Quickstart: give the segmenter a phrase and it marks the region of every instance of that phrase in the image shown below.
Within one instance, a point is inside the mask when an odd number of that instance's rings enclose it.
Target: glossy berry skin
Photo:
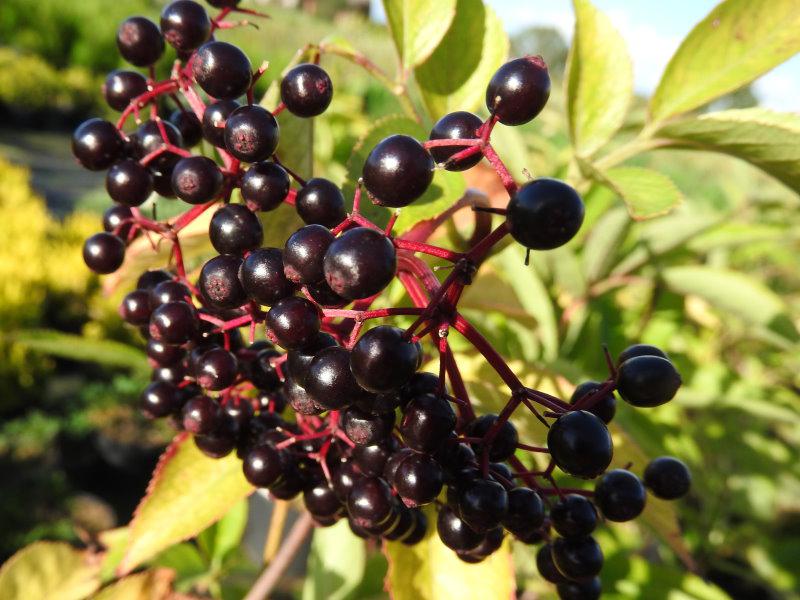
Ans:
[[[470,558],[477,559],[478,562],[492,554],[500,548],[504,540],[505,535],[501,526],[488,531],[484,536],[480,544],[466,553]]]
[[[467,551],[472,549],[479,545],[483,538],[481,534],[474,531],[450,508],[446,506],[440,509],[437,518],[437,532],[443,544],[454,551]]]
[[[325,348],[337,345],[336,341],[330,334],[323,332],[319,332],[306,344],[299,348],[291,350],[287,353],[287,359],[285,363],[292,378],[301,385],[305,385],[307,376],[311,363],[318,352]]]
[[[280,166],[272,162],[264,161],[252,164],[242,177],[241,186],[241,194],[247,205],[253,211],[270,211],[280,206],[290,190],[290,179],[288,173]]]
[[[288,279],[299,284],[312,284],[324,279],[323,261],[325,253],[335,238],[328,228],[321,225],[313,224],[299,229],[287,239],[283,252],[284,272]]]
[[[136,289],[151,290],[159,284],[166,281],[170,281],[173,279],[173,275],[168,271],[161,269],[154,269],[152,270],[148,270],[142,273],[137,280]]]
[[[362,335],[354,346],[351,355],[351,369],[356,380],[361,387],[371,392],[378,393],[390,392],[406,383],[415,372],[420,359],[417,345],[403,337],[404,330],[386,325],[381,325],[371,329]]]
[[[612,420],[616,412],[616,399],[613,392],[608,392],[605,396],[588,408],[585,409],[595,415],[607,424]],[[570,399],[570,404],[575,404],[584,397],[600,388],[602,383],[594,381],[587,381],[577,386],[574,391]]]
[[[321,414],[325,409],[317,403],[304,387],[291,379],[287,379],[284,385],[284,392],[290,406],[297,414],[310,416]]]
[[[279,358],[282,354],[273,348],[266,348],[259,351],[254,360],[248,362],[243,365],[247,378],[258,388],[263,391],[270,392],[277,390],[281,382],[277,372],[274,366],[272,366],[271,359]]]
[[[103,230],[108,233],[113,233],[122,239],[126,240],[131,230],[132,225],[126,222],[133,218],[133,214],[129,207],[115,204],[107,209],[103,215]]]
[[[496,71],[488,84],[486,94],[486,105],[490,113],[505,125],[521,125],[530,121],[540,113],[549,99],[551,83],[547,67],[541,57],[526,56],[507,62]]]
[[[429,152],[416,140],[410,136],[397,134],[384,139],[370,152],[364,165],[362,175],[365,187],[371,199],[377,204],[389,207],[400,207],[407,206],[423,195],[430,185],[433,178],[434,161]]]
[[[144,76],[137,72],[125,70],[113,70],[107,77],[103,85],[102,91],[107,104],[113,109],[117,111],[123,111],[133,99],[139,96],[147,91],[147,82]]]
[[[161,148],[164,144],[164,137],[157,122],[152,119],[141,124],[136,133],[136,151],[143,157]],[[177,155],[167,150],[149,161],[149,167],[160,172],[171,174],[174,166],[181,158]],[[170,121],[162,121],[166,137],[170,144],[177,147],[182,147],[183,141],[179,131]]]
[[[177,128],[183,138],[184,147],[189,148],[193,147],[199,143],[203,138],[203,134],[201,122],[196,115],[192,112],[180,109],[176,109],[171,114],[168,121]]]
[[[260,219],[245,206],[237,204],[228,204],[218,209],[213,216],[209,226],[209,237],[213,246],[218,253],[239,255],[259,247],[263,239],[263,230]]]
[[[149,323],[150,316],[149,295],[147,291],[141,290],[134,290],[125,296],[120,306],[119,310],[120,314],[124,321],[132,325],[141,326]]]
[[[382,475],[389,457],[396,451],[397,445],[393,438],[389,438],[375,444],[354,447],[352,453],[352,459],[354,463],[364,475],[368,476],[377,477]]]
[[[568,579],[576,581],[587,581],[597,576],[602,568],[604,558],[601,548],[594,538],[589,536],[570,538],[558,538],[552,543],[551,554],[555,565],[559,572]]]
[[[321,114],[328,108],[333,96],[333,85],[329,76],[322,68],[317,65],[309,63],[303,63],[292,68],[281,81],[280,90],[281,99],[291,113],[300,117],[313,117]]]
[[[514,455],[519,438],[518,433],[513,424],[506,420],[500,427],[491,443],[489,451],[489,458],[493,461],[504,461]],[[469,437],[478,437],[483,438],[494,425],[499,416],[492,414],[487,414],[479,417],[469,425]],[[480,454],[483,450],[483,445],[479,443],[472,443],[472,447],[476,454]]]
[[[269,445],[264,444],[255,447],[244,457],[242,466],[245,477],[251,484],[257,487],[263,488],[271,486],[279,480],[281,476],[282,467],[279,452]]]
[[[153,310],[150,320],[149,329],[150,336],[154,339],[169,344],[178,345],[183,344],[194,338],[197,332],[197,319],[195,309],[185,301],[165,303]]]
[[[429,135],[429,140],[456,139],[478,139],[476,132],[482,124],[482,120],[475,114],[464,111],[457,111],[443,116],[434,126]],[[468,148],[465,146],[446,146],[442,147],[431,147],[429,151],[436,163],[446,163],[451,157]],[[445,167],[450,171],[464,171],[478,164],[483,157],[480,152]]]
[[[356,524],[362,527],[368,527],[372,524],[379,524],[384,523],[392,516],[393,500],[390,487],[382,478],[370,478],[364,477],[355,481],[347,499],[347,508],[350,516]]]
[[[350,407],[342,413],[341,425],[349,439],[358,446],[367,446],[381,442],[388,438],[395,423],[395,416],[394,412],[377,415],[371,414],[354,407]]]
[[[289,296],[295,291],[295,286],[284,276],[284,267],[281,250],[274,248],[260,248],[250,253],[242,264],[239,274],[240,281],[249,298],[260,305],[272,305],[280,300]]]
[[[209,5],[218,8],[224,8],[228,7],[231,8],[237,6],[241,0],[207,0]]]
[[[289,349],[302,347],[314,338],[319,331],[321,323],[317,307],[306,299],[291,296],[282,299],[275,303],[267,313],[266,322],[270,336],[276,343],[285,348]]]
[[[210,201],[219,195],[224,181],[222,172],[214,161],[204,156],[192,156],[181,159],[175,166],[171,179],[173,189],[177,197],[190,204],[200,204]]]
[[[337,496],[341,501],[345,502],[356,481],[362,477],[351,460],[336,462],[331,465],[331,478],[333,487]]]
[[[312,396],[320,405],[332,410],[341,409],[352,403],[357,396],[362,393],[350,370],[350,352],[343,347],[333,346],[320,350],[310,364],[306,380],[307,389]],[[354,423],[353,427],[360,426],[368,427],[367,422],[363,421],[359,423]],[[368,440],[373,437],[372,432],[368,432],[363,436]],[[370,441],[365,441],[365,445],[386,437],[385,435]],[[377,433],[382,432],[377,423],[373,423],[378,429]],[[392,430],[390,425],[387,430]]]
[[[605,474],[598,482],[595,488],[594,502],[602,513],[605,518],[611,521],[620,522],[630,521],[638,516],[644,509],[646,502],[646,490],[638,477],[629,471],[622,469],[615,469]]]
[[[502,521],[502,525],[510,532],[514,534],[520,534],[541,527],[545,518],[545,509],[541,496],[529,488],[517,487],[507,491],[508,501],[508,510]]]
[[[461,517],[470,527],[479,532],[485,532],[499,525],[508,512],[508,495],[503,485],[491,480],[477,479],[468,483],[461,488],[458,495],[458,506]]]
[[[150,309],[154,309],[167,302],[182,301],[191,302],[191,293],[187,286],[177,281],[163,281],[148,291],[148,298]]]
[[[635,344],[628,347],[621,352],[617,360],[617,365],[618,367],[627,360],[639,356],[657,356],[666,359],[670,359],[665,352],[656,346],[645,344]]]
[[[103,170],[111,166],[122,154],[124,145],[122,136],[112,123],[98,118],[92,118],[80,124],[73,133],[72,142],[72,150],[73,154],[84,168],[94,171]]]
[[[161,13],[160,27],[166,41],[180,52],[190,52],[200,47],[209,37],[211,33],[211,22],[204,8],[192,0],[175,0],[166,6]]]
[[[306,285],[306,292],[313,301],[325,308],[341,308],[347,304],[348,300],[335,293],[330,287],[326,281],[324,280],[313,284]]]
[[[181,413],[182,423],[185,430],[195,434],[212,434],[217,427],[222,416],[222,410],[219,404],[213,399],[207,396],[202,395],[198,395],[187,401],[182,408]]]
[[[234,100],[220,100],[216,102],[208,105],[203,114],[201,125],[204,138],[214,146],[224,148],[225,146],[225,123],[228,117],[241,106]]]
[[[404,504],[409,507],[416,507],[431,503],[436,499],[442,489],[443,481],[443,475],[441,467],[433,457],[425,454],[413,453],[399,464],[391,483],[402,499]]]
[[[151,362],[163,367],[172,366],[182,360],[186,354],[184,349],[178,346],[171,345],[152,339],[148,339],[146,347],[146,353]]]
[[[597,416],[585,411],[574,411],[563,414],[555,421],[548,432],[547,443],[552,459],[561,470],[576,477],[588,479],[596,477],[605,471],[611,461],[613,450],[611,437],[604,423]]]
[[[297,192],[295,207],[299,216],[308,224],[319,224],[329,228],[333,228],[344,220],[346,216],[344,205],[344,197],[341,190],[331,181],[323,178],[312,178]]]
[[[392,242],[381,232],[363,227],[356,227],[345,232],[332,243],[325,254],[323,266],[326,280],[331,289],[337,294],[348,299],[366,298],[378,293],[388,285],[394,276],[396,269],[396,253]]]
[[[238,372],[238,363],[234,355],[230,352],[222,348],[212,348],[203,354],[197,362],[195,369],[195,376],[198,384],[207,390],[218,391],[226,388],[234,383]]]
[[[167,417],[180,407],[180,394],[178,388],[169,383],[158,381],[149,384],[142,393],[140,397],[139,404],[140,408],[146,417],[153,419]]]
[[[192,64],[193,75],[198,85],[210,96],[217,99],[234,99],[245,94],[251,85],[252,73],[251,63],[245,54],[237,47],[229,43],[215,40],[206,43],[199,48]]]
[[[279,136],[279,126],[274,116],[267,110],[257,105],[246,105],[238,108],[227,118],[224,131],[225,146],[230,153],[241,161],[250,163],[265,160],[273,154],[278,146]]]
[[[522,184],[508,203],[506,218],[510,233],[515,240],[527,248],[534,250],[549,250],[560,247],[572,239],[580,229],[584,218],[584,205],[582,199],[572,187],[558,180],[546,178],[541,178]]]
[[[442,398],[431,394],[424,394],[412,400],[404,410],[399,429],[405,443],[408,447],[419,452],[431,453],[438,449],[456,425],[456,418],[452,408],[448,402]]]
[[[592,502],[583,496],[576,494],[568,494],[558,501],[550,510],[550,519],[555,530],[563,537],[577,537],[589,535],[596,527],[598,520],[597,512]]]
[[[552,552],[552,544],[548,543],[541,546],[541,548],[537,551],[536,560],[537,569],[542,578],[549,582],[557,584],[568,581],[559,571],[553,561]]]
[[[125,159],[114,164],[109,170],[106,177],[106,189],[110,197],[116,202],[131,207],[139,206],[147,200],[153,190],[153,179],[150,171],[136,160]]]
[[[637,356],[627,360],[619,366],[617,377],[617,389],[623,400],[636,407],[655,407],[666,403],[674,397],[682,382],[680,375],[670,361],[658,356]]]
[[[657,497],[666,500],[673,500],[686,496],[691,486],[691,474],[687,466],[681,461],[674,457],[664,456],[652,460],[645,469],[643,477],[645,486]]]
[[[128,62],[136,66],[143,67],[153,65],[163,54],[165,47],[164,39],[157,25],[149,19],[139,16],[135,16],[127,19],[121,24],[117,32],[117,46],[122,57]]]
[[[84,261],[89,268],[96,273],[101,274],[107,274],[115,271],[123,264],[125,253],[125,245],[122,239],[110,233],[102,232],[93,235],[86,240],[83,247],[83,257]]]
[[[327,481],[323,481],[316,484],[310,488],[304,491],[303,496],[304,504],[309,513],[316,518],[329,518],[338,516],[343,511],[344,507]]]
[[[206,262],[202,267],[199,282],[199,287],[203,296],[210,305],[219,309],[232,309],[243,305],[248,299],[239,279],[239,271],[242,264],[242,258],[230,255],[219,255]]]
[[[560,600],[597,600],[601,597],[602,589],[601,580],[597,577],[583,582],[565,581],[556,585],[556,590]]]

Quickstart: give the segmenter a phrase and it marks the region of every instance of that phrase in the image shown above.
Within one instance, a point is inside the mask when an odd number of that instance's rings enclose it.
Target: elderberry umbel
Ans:
[[[492,248],[509,237],[533,252],[561,247],[580,234],[585,206],[577,191],[562,181],[539,177],[519,186],[489,143],[494,127],[527,123],[545,108],[551,84],[541,57],[521,57],[506,63],[486,84],[487,118],[465,111],[450,112],[435,124],[427,141],[397,133],[367,149],[353,198],[345,197],[341,182],[302,173],[280,159],[301,139],[281,139],[280,116],[285,109],[296,118],[318,118],[334,100],[334,83],[320,64],[326,49],[318,46],[280,80],[280,104],[268,108],[257,103],[252,89],[263,71],[238,48],[220,38],[233,23],[224,19],[240,10],[238,0],[214,0],[215,16],[194,0],[176,0],[164,6],[159,25],[145,17],[131,17],[119,26],[116,42],[123,58],[136,68],[155,66],[169,43],[179,54],[169,79],[152,80],[155,69],[113,71],[105,81],[104,98],[120,114],[117,123],[90,118],[73,135],[73,155],[87,170],[107,170],[107,191],[115,204],[104,213],[103,230],[87,239],[83,251],[88,268],[103,275],[121,268],[129,245],[170,249],[165,269],[144,272],[119,306],[121,318],[142,333],[153,376],[139,403],[148,418],[167,418],[211,458],[237,454],[248,482],[283,500],[299,496],[319,527],[345,518],[356,535],[414,545],[430,529],[466,563],[481,562],[510,538],[540,547],[535,561],[543,577],[556,584],[561,598],[597,598],[604,553],[592,536],[601,520],[626,522],[645,510],[648,494],[671,500],[688,494],[692,477],[683,462],[663,456],[646,465],[632,465],[643,477],[615,466],[613,441],[607,426],[617,411],[656,407],[674,398],[682,381],[670,358],[655,346],[633,345],[611,360],[607,378],[582,382],[567,401],[527,387],[459,309],[459,300]],[[462,252],[431,245],[426,227],[409,236],[371,222],[362,210],[364,202],[397,209],[433,198],[437,170],[464,171],[487,158],[510,195],[506,210],[493,231]],[[478,415],[447,336],[454,329],[473,346],[509,387],[506,405]],[[209,210],[208,238],[217,255],[204,257],[192,272],[184,263],[185,228]],[[513,421],[519,411],[532,411],[547,424],[534,440],[522,439]],[[176,197],[185,211],[166,222],[145,216],[159,197]],[[277,240],[263,226],[293,210],[305,225]],[[439,278],[424,257],[452,262],[453,270]],[[562,473],[595,483],[566,489],[560,483]],[[199,152],[201,138],[214,146],[214,158]],[[431,522],[419,507],[428,505],[439,512]],[[531,469],[526,453],[542,459],[540,469]],[[430,373],[419,368],[438,361]]]

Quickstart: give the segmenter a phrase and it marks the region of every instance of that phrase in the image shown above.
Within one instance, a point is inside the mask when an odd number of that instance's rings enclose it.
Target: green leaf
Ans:
[[[79,600],[87,597],[100,587],[100,562],[87,551],[80,551],[63,542],[36,542],[15,553],[0,569],[0,597],[4,600],[46,600],[54,598],[61,600]]]
[[[254,489],[245,479],[241,470],[241,463],[233,453],[221,459],[209,459],[197,449],[190,436],[182,434],[176,437],[161,457],[148,487],[147,493],[140,503],[130,524],[130,542],[125,556],[117,571],[125,574],[169,546],[194,536],[227,513],[237,502],[251,493]]]
[[[589,0],[573,0],[576,18],[572,46],[567,63],[568,72],[565,78],[568,116],[570,134],[576,155],[589,156],[604,145],[622,125],[633,95],[633,73],[631,60],[622,37],[607,16],[594,7]]]
[[[117,567],[122,560],[126,552],[130,536],[130,532],[128,527],[121,527],[115,529],[104,531],[99,534],[99,538],[105,549],[100,568],[100,574],[102,582],[106,582],[114,578],[115,572]]]
[[[620,195],[625,202],[631,217],[637,220],[643,220],[668,213],[680,203],[683,197],[680,191],[669,177],[654,170],[638,167],[617,167],[605,171],[602,175],[603,182]]]
[[[213,526],[215,535],[214,539],[212,556],[214,560],[220,563],[234,550],[239,546],[247,524],[248,516],[248,504],[247,500],[243,499],[229,510],[225,516]]]
[[[495,598],[503,599],[514,598],[516,590],[513,563],[510,551],[510,542],[506,541],[502,547],[482,562],[477,564],[468,564],[460,560],[455,553],[441,542],[435,528],[436,511],[426,506],[425,511],[429,524],[425,538],[418,544],[407,546],[399,542],[385,542],[383,550],[389,562],[387,578],[387,588],[393,600],[461,600]]]
[[[481,0],[458,0],[455,17],[441,42],[430,57],[415,70],[415,77],[431,117],[435,120],[448,113],[457,110],[474,111],[485,98],[486,83],[507,58],[509,40],[502,23],[494,11]]]
[[[792,113],[780,113],[760,108],[750,108],[715,112],[684,120],[663,127],[656,135],[673,140],[674,146],[725,153],[747,161],[760,168],[796,191],[800,191],[800,115]]]
[[[717,6],[690,32],[669,62],[650,104],[650,116],[653,121],[662,121],[672,116],[690,111],[746,84],[793,56],[800,50],[800,4],[794,0],[726,0]]]
[[[189,542],[183,542],[169,547],[154,558],[152,563],[161,567],[169,568],[174,571],[179,579],[184,580],[194,578],[204,574],[210,570],[210,566],[206,560],[195,545]]]
[[[151,569],[146,571],[127,576],[103,588],[99,593],[92,597],[92,600],[165,600],[171,597],[173,574],[167,570],[157,569]]]
[[[440,43],[455,15],[456,0],[437,0],[433,2],[426,0],[382,0],[389,28],[404,71],[409,71],[427,59]]]
[[[618,207],[608,211],[595,223],[586,239],[582,252],[583,270],[586,278],[590,283],[598,281],[609,272],[617,255],[618,249],[627,235],[630,228],[631,222],[628,214],[624,208]]]
[[[353,593],[359,586],[365,573],[366,563],[366,553],[364,541],[353,534],[345,520],[340,520],[335,526],[315,529],[307,566],[307,572],[302,592],[302,600],[340,600],[353,597]]]

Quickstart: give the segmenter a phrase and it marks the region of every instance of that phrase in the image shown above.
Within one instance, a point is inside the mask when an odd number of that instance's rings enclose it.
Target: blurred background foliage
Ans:
[[[646,412],[621,407],[616,420],[648,456],[670,453],[689,463],[696,477],[691,497],[677,506],[677,514],[696,570],[719,588],[688,578],[679,560],[643,525],[605,527],[602,542],[607,558],[603,586],[618,598],[668,598],[668,589],[681,588],[688,598],[798,598],[800,541],[800,361],[797,329],[800,324],[800,201],[795,193],[743,162],[716,155],[671,151],[635,157],[629,164],[653,168],[670,176],[685,199],[669,216],[635,223],[612,191],[596,186],[586,189],[587,220],[578,239],[562,249],[536,255],[530,268],[523,268],[521,252],[510,246],[487,264],[464,298],[464,307],[500,351],[517,359],[515,365],[547,390],[567,395],[581,379],[605,377],[602,343],[615,353],[636,339],[661,346],[672,356],[686,384],[672,404]],[[109,115],[98,90],[107,72],[122,65],[114,46],[115,25],[130,14],[157,15],[162,3],[155,0],[85,0],[81,2],[5,0],[0,4],[0,478],[0,562],[24,545],[40,538],[90,541],[96,533],[127,522],[169,433],[141,420],[133,405],[148,376],[138,336],[121,325],[114,309],[123,290],[107,296],[79,258],[82,239],[99,228],[99,214],[108,205],[101,180],[73,167],[68,152],[69,127],[86,116]],[[334,31],[391,73],[396,60],[386,28],[367,21],[363,3],[300,2],[302,10],[260,5],[273,18],[223,34],[253,59],[271,61],[262,93],[303,44],[318,42]],[[555,29],[531,28],[512,38],[510,55],[543,54],[555,79],[552,99],[540,118],[520,128],[498,128],[495,146],[514,174],[567,176],[571,155],[561,86],[569,47]],[[314,171],[343,183],[352,149],[379,118],[402,111],[388,89],[342,59],[324,58],[337,88],[332,108],[314,124]],[[243,554],[217,556],[207,538],[180,545],[154,563],[177,569],[181,589],[202,589],[216,596],[237,597],[237,573],[252,573],[253,563]],[[379,594],[386,561],[372,550],[348,598]],[[518,545],[515,555],[519,588],[547,597],[553,592],[537,578],[532,549]],[[480,361],[468,368],[471,391],[488,407],[499,400]],[[487,191],[491,202],[504,203],[491,172],[480,167],[469,174],[468,184]],[[713,109],[751,107],[758,101],[747,86],[713,102]],[[621,135],[641,127],[647,103],[637,97]],[[442,235],[457,244],[471,223],[459,220]],[[313,544],[311,564],[338,542],[322,538]],[[101,365],[81,359],[100,354],[110,357]],[[302,597],[320,597],[322,587]],[[157,201],[168,212],[170,200]]]

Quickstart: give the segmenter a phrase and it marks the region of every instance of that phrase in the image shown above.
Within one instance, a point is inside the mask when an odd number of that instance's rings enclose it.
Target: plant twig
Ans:
[[[270,564],[274,559],[279,549],[288,512],[289,505],[287,501],[276,500],[274,506],[270,521],[269,528],[263,552],[263,561],[265,565]]]

